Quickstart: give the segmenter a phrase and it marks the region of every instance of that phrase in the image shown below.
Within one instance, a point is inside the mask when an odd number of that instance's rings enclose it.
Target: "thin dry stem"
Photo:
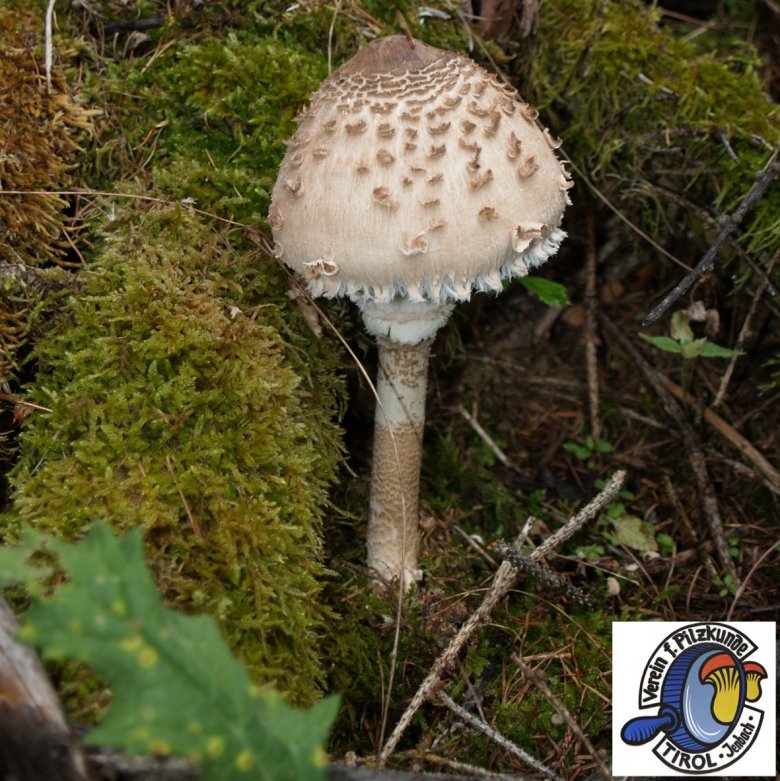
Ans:
[[[764,293],[767,289],[767,285],[761,280],[752,299],[749,309],[739,333],[735,345],[736,350],[742,351],[744,343],[750,334],[750,330],[752,322]],[[730,380],[736,365],[739,355],[733,355],[730,360],[722,378],[715,398],[712,404],[712,409],[716,408],[722,404],[725,398]],[[777,254],[772,260],[768,266],[767,273],[771,272],[779,256]]]
[[[486,735],[495,743],[505,749],[527,765],[555,781],[564,781],[556,773],[508,739],[481,719],[475,716],[460,706],[444,692],[439,692],[439,699],[462,720],[470,726]]]
[[[763,455],[757,448],[729,423],[708,407],[704,407],[688,392],[668,378],[663,376],[664,384],[674,396],[700,411],[704,420],[742,454],[764,477],[767,485],[774,493],[780,495],[780,473]]]
[[[666,378],[651,365],[631,342],[610,319],[601,313],[600,317],[603,327],[631,358],[641,371],[658,396],[665,410],[678,426],[698,488],[701,504],[721,565],[730,576],[735,584],[739,585],[739,577],[733,560],[730,555],[716,494],[709,477],[700,437],[673,396],[667,385]]]
[[[597,286],[597,255],[595,221],[595,208],[589,208],[587,216],[586,273],[586,287],[585,291],[586,311],[586,332],[585,337],[587,380],[589,413],[592,435],[594,439],[600,439],[601,425],[599,414],[599,388],[597,350],[598,341],[597,328],[597,311],[598,307]]]
[[[467,421],[474,431],[487,446],[500,462],[509,468],[515,468],[506,455],[480,424],[473,415],[468,412],[463,405],[458,405],[456,409],[463,418]]]
[[[646,326],[656,322],[669,308],[676,301],[687,292],[698,279],[714,265],[715,258],[723,245],[730,235],[741,222],[745,215],[760,199],[780,170],[777,163],[780,147],[776,147],[764,167],[758,174],[754,184],[745,196],[733,215],[728,215],[723,222],[723,227],[713,243],[699,262],[657,306],[653,308],[644,320],[642,324]]]

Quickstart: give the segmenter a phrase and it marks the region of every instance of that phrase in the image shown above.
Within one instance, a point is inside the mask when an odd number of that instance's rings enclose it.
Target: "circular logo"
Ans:
[[[695,774],[711,772],[732,764],[747,752],[757,737],[764,713],[753,705],[761,698],[761,681],[768,676],[762,664],[747,659],[757,647],[746,635],[727,625],[704,623],[688,625],[668,635],[655,650],[644,669],[639,694],[639,708],[654,711],[631,719],[623,725],[620,735],[625,744],[639,746],[659,738],[652,751],[666,765],[680,772]]]

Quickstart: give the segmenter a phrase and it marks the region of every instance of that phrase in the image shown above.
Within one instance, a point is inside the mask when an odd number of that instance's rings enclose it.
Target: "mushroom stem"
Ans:
[[[371,488],[367,536],[368,566],[383,580],[399,583],[404,593],[423,576],[417,565],[419,490],[429,354],[436,331],[446,322],[453,306],[397,300],[382,304],[374,302],[364,305],[363,315],[367,328],[378,339],[379,365],[376,387],[378,399],[376,411]]]
[[[429,353],[433,338],[427,339],[414,345],[396,343],[381,337],[378,341],[379,353],[379,367],[376,385],[379,402],[376,407],[371,488],[367,536],[368,566],[383,579],[400,582],[404,591],[421,578],[417,563],[417,550],[419,507],[419,488]]]

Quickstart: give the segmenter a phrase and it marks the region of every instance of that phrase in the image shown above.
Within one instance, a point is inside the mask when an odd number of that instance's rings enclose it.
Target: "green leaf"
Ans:
[[[663,532],[656,535],[656,540],[659,547],[659,551],[662,556],[669,556],[673,554],[675,547],[675,540],[669,535]]]
[[[681,353],[682,349],[680,343],[670,337],[661,335],[657,336],[651,336],[640,332],[639,337],[645,341],[662,350],[673,353]]]
[[[730,358],[744,355],[744,351],[724,347],[710,342],[706,342],[701,349],[700,354],[703,357],[715,357]]]
[[[574,442],[568,442],[563,445],[563,449],[567,452],[570,453],[580,460],[585,460],[589,458],[591,453],[589,449]]]
[[[138,529],[119,539],[100,523],[77,545],[52,540],[50,544],[71,579],[49,599],[37,601],[25,616],[24,639],[42,646],[46,657],[67,657],[87,663],[106,680],[114,692],[114,701],[104,721],[86,736],[89,744],[117,746],[130,753],[180,754],[198,761],[205,781],[322,779],[327,761],[323,746],[338,706],[335,699],[326,699],[307,712],[290,709],[275,692],[257,691],[244,668],[231,655],[212,618],[186,616],[164,607],[143,558],[141,534]]]
[[[658,546],[654,536],[652,526],[636,516],[624,514],[621,518],[613,520],[613,525],[618,543],[641,552],[658,551]]]
[[[571,303],[565,287],[558,283],[541,277],[531,276],[520,277],[519,281],[531,292],[535,294],[544,303],[550,306],[566,306]]]

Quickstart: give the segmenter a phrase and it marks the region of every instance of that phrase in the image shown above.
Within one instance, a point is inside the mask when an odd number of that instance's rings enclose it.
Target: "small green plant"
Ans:
[[[75,660],[88,664],[109,683],[115,698],[103,722],[86,735],[87,744],[118,747],[130,753],[178,754],[198,762],[204,781],[231,781],[248,778],[269,781],[322,780],[327,759],[323,746],[336,712],[338,700],[329,697],[306,711],[291,709],[275,691],[254,687],[244,667],[230,653],[213,620],[206,616],[189,617],[163,606],[150,572],[144,563],[141,532],[137,528],[121,538],[115,535],[101,522],[78,544],[65,542],[28,530],[20,547],[0,549],[0,585],[22,581],[33,595],[33,605],[22,618],[21,639],[41,647],[46,658]],[[50,570],[26,562],[42,543],[56,558],[69,581],[46,597],[40,581]]]
[[[674,313],[671,319],[670,336],[661,335],[653,336],[640,333],[639,337],[661,350],[678,354],[688,360],[700,357],[713,357],[728,358],[743,355],[742,351],[724,347],[711,342],[705,337],[695,338],[690,322],[691,318],[688,310],[681,310]]]
[[[568,442],[563,445],[564,450],[572,455],[579,460],[584,462],[589,469],[595,469],[597,465],[595,459],[596,454],[610,453],[614,451],[613,445],[606,440],[594,438],[591,434],[587,434],[584,440],[576,442]]]
[[[615,499],[606,506],[605,511],[599,523],[604,538],[613,545],[621,545],[636,551],[641,554],[650,552],[665,556],[671,555],[675,548],[675,541],[671,536],[663,532],[657,533],[653,524],[636,515],[630,513],[625,504],[634,498],[634,493],[624,488],[619,493]],[[602,489],[607,480],[599,480],[594,483],[597,488]]]
[[[714,585],[719,586],[719,596],[722,598],[736,595],[738,589],[738,585],[734,580],[730,574],[726,574],[723,578],[715,577],[713,580]]]

